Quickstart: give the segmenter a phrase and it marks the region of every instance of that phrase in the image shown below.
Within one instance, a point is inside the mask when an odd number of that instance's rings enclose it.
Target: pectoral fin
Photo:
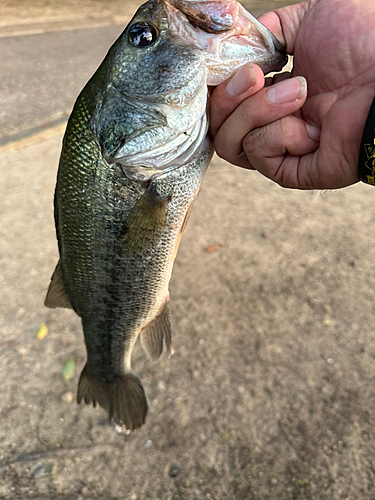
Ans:
[[[195,200],[194,200],[189,207],[186,213],[181,227],[180,232],[177,238],[173,254],[173,261],[176,258],[180,243],[183,235],[186,228],[186,226],[191,214]]]
[[[64,287],[61,269],[60,261],[59,261],[52,276],[51,281],[47,293],[45,301],[45,306],[50,308],[54,308],[58,307],[67,308],[73,309],[72,305],[65,291],[65,287]]]
[[[163,351],[163,345],[165,345],[167,352],[169,356],[173,354],[172,343],[172,335],[170,321],[170,314],[167,302],[166,301],[160,312],[141,332],[141,339],[142,345],[146,353],[150,360],[155,361],[160,358]]]
[[[171,197],[163,198],[156,192],[156,189],[152,183],[147,190],[134,206],[126,220],[121,237],[121,244],[123,252],[131,256],[141,255],[145,250],[155,247],[160,240],[165,229],[167,217],[168,205]]]

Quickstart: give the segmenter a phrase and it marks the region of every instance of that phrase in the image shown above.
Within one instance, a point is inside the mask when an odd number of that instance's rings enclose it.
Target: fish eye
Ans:
[[[143,21],[142,23],[137,23],[130,27],[129,34],[129,39],[131,44],[136,47],[146,47],[154,43],[157,38],[158,34],[156,28],[152,25]]]

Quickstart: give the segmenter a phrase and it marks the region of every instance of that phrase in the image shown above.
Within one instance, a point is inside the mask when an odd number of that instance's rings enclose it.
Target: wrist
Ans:
[[[375,186],[375,98],[374,96],[365,125],[362,137],[359,154],[358,167],[359,179],[363,182]]]

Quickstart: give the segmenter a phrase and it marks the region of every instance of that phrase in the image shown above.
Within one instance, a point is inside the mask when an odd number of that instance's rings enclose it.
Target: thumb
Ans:
[[[214,89],[211,95],[209,108],[210,122],[210,131],[212,138],[215,138],[217,132],[223,123],[242,101],[254,94],[263,88],[264,84],[264,75],[260,67],[254,64],[248,63],[242,67],[229,79]]]

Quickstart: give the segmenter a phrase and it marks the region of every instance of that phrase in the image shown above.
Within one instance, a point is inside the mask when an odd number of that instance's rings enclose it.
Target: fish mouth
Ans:
[[[164,144],[153,150],[135,154],[131,156],[117,158],[116,161],[120,166],[125,176],[134,181],[141,182],[149,182],[151,178],[155,178],[182,167],[193,161],[199,151],[207,150],[211,156],[213,151],[211,140],[208,135],[208,122],[207,115],[205,112],[186,134],[180,134],[173,140]]]
[[[271,71],[280,71],[286,62],[285,48],[281,42],[240,4],[235,0],[216,1],[188,0],[168,0],[165,5],[170,27],[173,33],[187,42],[196,46],[205,53],[205,62],[208,68],[208,86],[218,85],[228,78],[240,67],[248,62],[253,62],[259,65],[266,74]]]
[[[194,156],[207,135],[208,129],[208,123],[206,111],[200,117],[186,132],[178,134],[171,141],[170,138],[164,143],[155,148],[137,153],[133,155],[125,155],[120,153],[120,157],[115,160],[124,167],[128,167],[145,168],[151,174],[173,168],[178,168],[189,162]]]
[[[200,70],[199,75],[201,84],[197,86],[195,79],[191,80],[182,91],[175,91],[161,95],[149,96],[142,100],[152,106],[156,106],[165,118],[165,124],[158,127],[158,133],[160,140],[155,146],[155,136],[154,129],[144,130],[126,142],[114,155],[112,159],[107,160],[111,162],[115,161],[119,163],[129,172],[135,167],[144,175],[153,175],[158,172],[173,168],[179,168],[191,160],[208,134],[208,122],[206,110],[207,101],[206,70],[203,66]],[[126,97],[133,100],[135,95]]]

